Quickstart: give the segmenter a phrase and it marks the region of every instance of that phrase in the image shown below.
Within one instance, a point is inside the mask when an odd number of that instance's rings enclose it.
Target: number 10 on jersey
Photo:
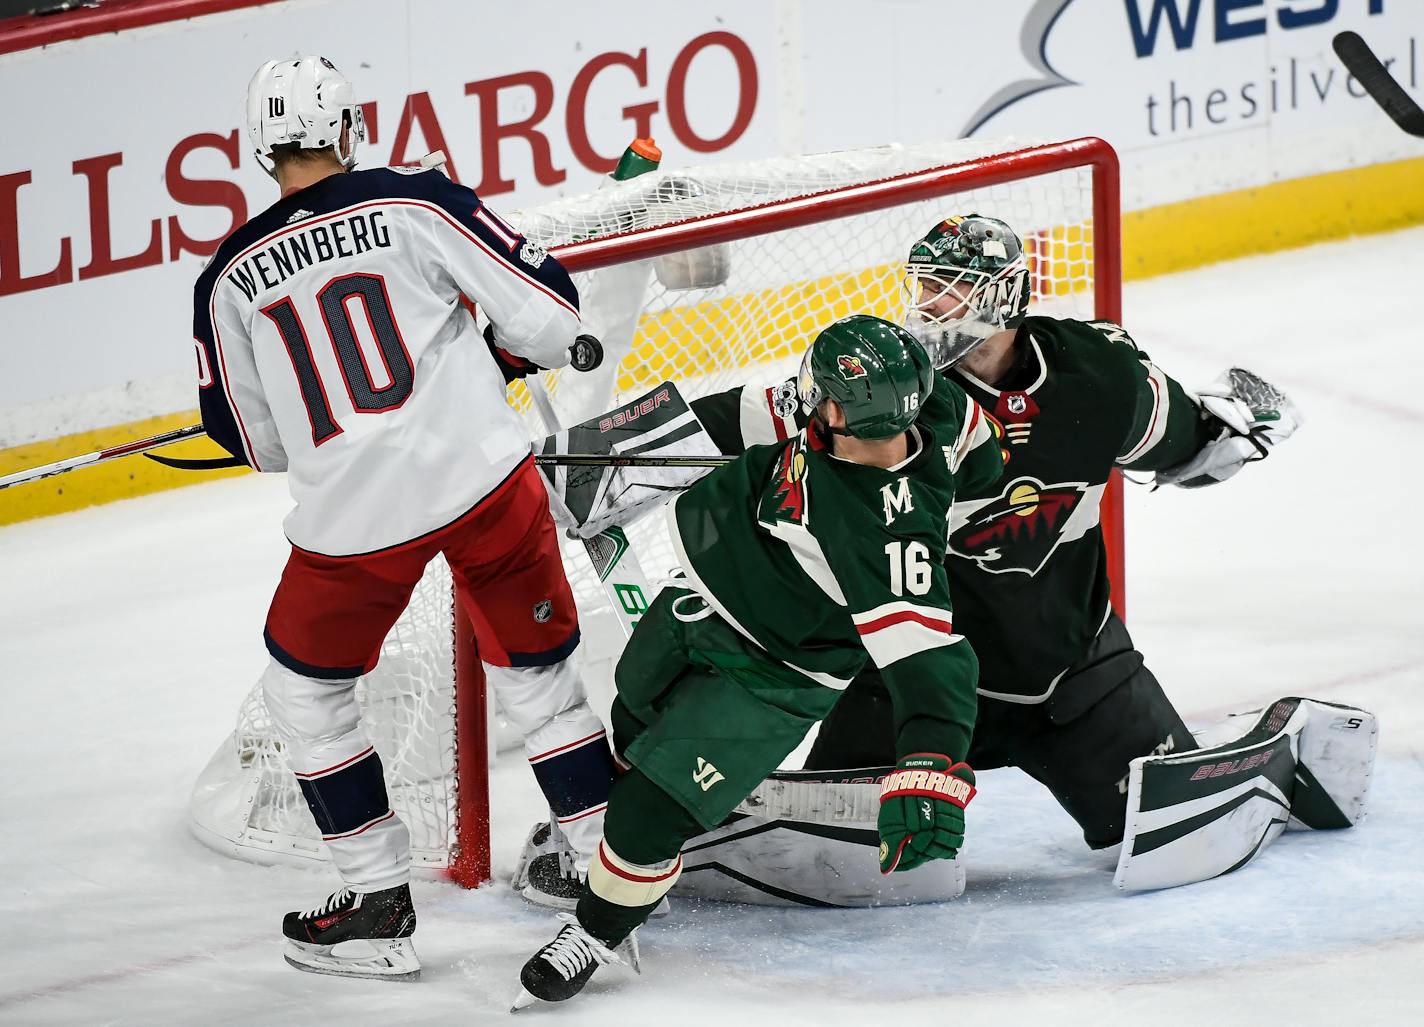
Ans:
[[[414,367],[394,317],[383,277],[374,274],[358,273],[333,278],[318,292],[317,299],[331,345],[336,355],[352,408],[359,412],[376,413],[397,408],[405,402],[413,389]],[[290,297],[285,297],[261,310],[275,325],[288,352],[312,426],[313,444],[317,446],[342,432],[333,415],[313,355],[307,333]],[[378,384],[359,341],[349,306],[353,300],[361,305],[384,367],[384,384]]]

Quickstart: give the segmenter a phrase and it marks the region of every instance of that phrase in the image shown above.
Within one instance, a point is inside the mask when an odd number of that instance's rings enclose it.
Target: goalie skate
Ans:
[[[571,911],[576,907],[587,875],[579,873],[575,865],[575,856],[571,849],[562,849],[536,855],[529,861],[521,894],[529,902],[546,907]]]
[[[575,853],[561,832],[548,823],[540,823],[531,828],[518,861],[512,884],[525,900],[544,907],[572,912],[576,907],[587,875],[577,870]],[[653,918],[665,916],[671,909],[665,896],[652,913]]]
[[[529,872],[531,863],[539,856],[569,848],[568,843],[550,822],[538,822],[529,831],[517,862],[511,882],[513,889],[523,895],[529,883]]]
[[[420,964],[410,939],[417,921],[407,884],[394,888],[364,894],[345,889],[332,894],[322,905],[313,910],[287,913],[283,923],[283,935],[288,939],[284,958],[294,968],[308,972],[372,979],[414,981],[420,976]]]

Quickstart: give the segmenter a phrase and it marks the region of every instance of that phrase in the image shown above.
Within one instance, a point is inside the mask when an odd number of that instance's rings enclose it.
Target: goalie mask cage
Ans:
[[[1035,313],[1120,321],[1121,271],[1117,158],[1108,143],[1090,138],[1033,146],[979,140],[863,150],[650,174],[510,217],[529,241],[554,253],[575,276],[588,329],[604,339],[605,366],[586,376],[563,370],[542,376],[561,425],[576,424],[671,378],[688,400],[749,382],[771,383],[792,374],[807,342],[828,322],[851,313],[870,313],[899,322],[905,317],[904,260],[911,243],[950,214],[980,213],[1004,219],[1022,235],[1030,268]],[[443,871],[467,887],[489,879],[489,725],[483,679],[468,620],[455,608],[448,568],[436,559],[384,644],[378,668],[356,686],[366,725],[384,766],[392,806],[410,828],[415,867]],[[236,725],[197,780],[189,820],[198,838],[225,854],[256,861],[309,863],[327,859],[324,845],[283,755],[257,686],[242,704]],[[564,555],[587,640],[579,652],[618,650],[622,638],[580,544],[569,543]],[[671,572],[671,549],[659,515],[629,526],[636,553],[654,581]],[[1120,482],[1115,474],[1102,509],[1116,607],[1124,605]],[[525,413],[532,439],[547,434],[519,385],[510,400]]]

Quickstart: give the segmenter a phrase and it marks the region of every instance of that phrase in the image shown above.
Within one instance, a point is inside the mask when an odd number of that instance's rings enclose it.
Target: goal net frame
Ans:
[[[1087,250],[1095,319],[1121,322],[1121,278],[1120,175],[1116,154],[1108,142],[1090,137],[1014,149],[861,183],[819,191],[549,247],[549,251],[573,275],[795,229],[1055,173],[1088,170],[1091,183],[1091,232],[1080,242]],[[447,876],[464,887],[475,887],[491,879],[489,770],[490,730],[485,683],[470,621],[451,593],[453,670],[453,824],[449,825]],[[1101,504],[1101,523],[1107,545],[1113,604],[1120,616],[1125,614],[1125,593],[1121,477],[1114,471]],[[309,859],[322,858],[311,844],[302,851],[282,853],[276,843],[269,857],[210,828],[214,816],[199,814],[202,778],[192,804],[194,830],[205,843],[238,858],[280,862],[292,854]],[[221,802],[227,813],[235,803],[228,797]]]

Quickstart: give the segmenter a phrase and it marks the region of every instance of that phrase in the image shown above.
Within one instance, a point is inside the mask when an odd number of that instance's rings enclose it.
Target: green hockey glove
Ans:
[[[965,762],[954,763],[942,754],[916,753],[900,759],[895,769],[882,783],[878,824],[880,839],[879,861],[882,874],[912,869],[932,859],[953,859],[963,843],[965,807],[976,793],[974,772]]]

